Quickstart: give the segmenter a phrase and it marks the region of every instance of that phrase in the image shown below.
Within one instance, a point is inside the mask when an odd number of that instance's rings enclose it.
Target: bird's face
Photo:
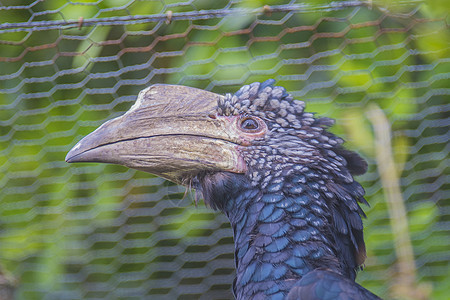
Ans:
[[[259,170],[266,172],[270,169],[276,171],[288,165],[303,165],[320,164],[323,156],[333,156],[332,150],[343,141],[323,129],[332,124],[332,120],[327,118],[315,119],[311,113],[304,112],[304,103],[293,99],[282,87],[272,87],[273,79],[262,83],[255,83],[242,87],[236,94],[223,96],[210,92],[189,87],[173,85],[154,85],[141,91],[135,104],[122,116],[106,122],[79,142],[67,155],[66,162],[94,162],[113,163],[148,172],[180,184],[188,184],[192,178],[203,172],[218,172],[247,173],[254,183],[267,176]],[[329,158],[337,165],[343,165],[334,154],[335,159]]]
[[[251,145],[254,140],[264,138],[268,130],[266,123],[259,117],[246,114],[224,114],[218,105],[226,102],[226,97],[206,91],[184,86],[168,85],[154,85],[140,92],[136,103],[124,115],[106,122],[74,146],[66,157],[66,162],[97,162],[118,164],[144,171],[163,177],[179,184],[185,184],[200,172],[209,171],[226,171],[236,173],[245,173],[248,168],[243,156],[243,150]]]
[[[247,166],[247,172],[255,185],[264,177],[268,181],[270,173],[275,173],[284,168],[291,168],[295,165],[309,165],[319,160],[322,155],[318,146],[321,141],[328,145],[329,137],[334,138],[322,129],[333,123],[331,119],[314,119],[313,114],[304,112],[305,103],[294,99],[281,87],[272,87],[274,80],[269,80],[261,84],[257,82],[244,86],[233,95],[228,94],[223,98],[219,99],[218,113],[222,116],[234,116],[246,122],[241,124],[255,129],[264,128],[263,133],[249,143],[246,148],[241,148],[241,154]]]

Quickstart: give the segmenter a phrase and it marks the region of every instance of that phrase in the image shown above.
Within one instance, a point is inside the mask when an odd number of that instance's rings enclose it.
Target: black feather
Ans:
[[[362,211],[358,203],[364,203],[364,189],[354,180],[353,175],[365,174],[368,164],[357,154],[344,148],[342,139],[325,130],[334,124],[334,120],[327,118],[314,118],[313,114],[304,112],[305,104],[292,98],[284,88],[273,86],[274,81],[270,80],[263,83],[255,83],[243,87],[233,95],[227,95],[225,101],[219,102],[219,110],[226,115],[258,116],[267,124],[268,132],[264,138],[254,140],[250,146],[241,150],[249,171],[244,175],[222,172],[201,174],[196,177],[197,186],[205,198],[205,202],[211,207],[225,212],[233,226],[235,240],[237,277],[233,289],[238,299],[302,299],[380,299],[354,282],[356,273],[365,258],[365,248],[363,236]]]

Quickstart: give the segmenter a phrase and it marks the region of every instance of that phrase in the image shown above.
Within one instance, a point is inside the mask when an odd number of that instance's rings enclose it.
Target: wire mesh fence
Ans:
[[[191,194],[184,195],[184,189],[148,174],[113,165],[69,165],[64,162],[65,153],[81,138],[106,120],[121,114],[130,107],[140,90],[154,83],[182,84],[221,93],[234,92],[244,84],[273,78],[297,98],[306,101],[308,110],[337,119],[334,131],[346,138],[348,147],[359,151],[370,163],[369,172],[358,178],[366,189],[368,202],[365,234],[368,252],[365,270],[358,275],[358,282],[379,295],[388,299],[393,297],[447,299],[449,291],[449,216],[448,187],[449,35],[446,2],[396,1],[390,4],[354,1],[331,2],[325,1],[256,1],[221,0],[213,2],[200,0],[178,1],[99,0],[95,1],[30,1],[0,2],[0,254],[0,294],[14,287],[17,299],[230,299],[234,270],[232,233],[225,216],[193,203]],[[408,241],[414,250],[412,275],[415,295],[408,295],[399,279],[402,246],[396,243],[395,211],[383,179],[383,162],[377,156],[377,135],[391,135],[387,153],[395,164],[393,182],[399,179],[402,202],[406,208]],[[386,119],[390,127],[382,133],[376,123]]]

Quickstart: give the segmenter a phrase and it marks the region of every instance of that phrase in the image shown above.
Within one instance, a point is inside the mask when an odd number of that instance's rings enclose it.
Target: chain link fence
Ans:
[[[448,173],[449,80],[450,69],[449,52],[448,3],[437,1],[362,2],[358,1],[248,1],[230,0],[208,1],[70,0],[0,1],[0,292],[7,300],[13,288],[18,299],[232,299],[231,284],[234,277],[233,242],[231,229],[225,217],[193,202],[192,192],[148,174],[113,165],[89,164],[68,165],[64,161],[65,154],[81,138],[106,120],[121,114],[130,107],[140,90],[154,83],[182,84],[221,93],[234,92],[242,85],[273,78],[297,98],[307,101],[307,110],[338,119],[333,131],[347,138],[347,147],[358,150],[370,163],[369,172],[358,178],[366,189],[370,207],[365,207],[368,217],[365,221],[368,256],[365,268],[358,276],[358,282],[384,298],[449,299],[449,228]],[[411,282],[402,282],[402,264],[409,244],[413,251],[408,270]],[[397,181],[401,192],[393,196],[389,191]],[[392,167],[378,157],[385,150]],[[399,236],[406,237],[406,246],[398,243]],[[412,296],[403,290],[414,285]],[[406,221],[406,231],[397,230]],[[404,211],[407,218],[397,218]]]

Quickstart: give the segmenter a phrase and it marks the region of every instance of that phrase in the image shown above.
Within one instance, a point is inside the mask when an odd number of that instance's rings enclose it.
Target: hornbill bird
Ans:
[[[363,235],[362,210],[358,203],[365,203],[364,190],[352,177],[366,172],[367,164],[359,155],[344,148],[342,139],[326,130],[335,122],[329,118],[315,118],[313,114],[304,111],[305,103],[294,99],[284,88],[273,85],[274,79],[262,83],[256,82],[242,87],[236,94],[219,95],[211,92],[184,86],[156,84],[141,91],[134,105],[123,115],[107,122],[81,140],[67,155],[66,162],[98,162],[118,164],[151,173],[182,185],[195,188],[209,207],[226,213],[234,231],[236,276],[232,286],[236,299],[381,299],[355,282],[356,274],[366,257]]]

